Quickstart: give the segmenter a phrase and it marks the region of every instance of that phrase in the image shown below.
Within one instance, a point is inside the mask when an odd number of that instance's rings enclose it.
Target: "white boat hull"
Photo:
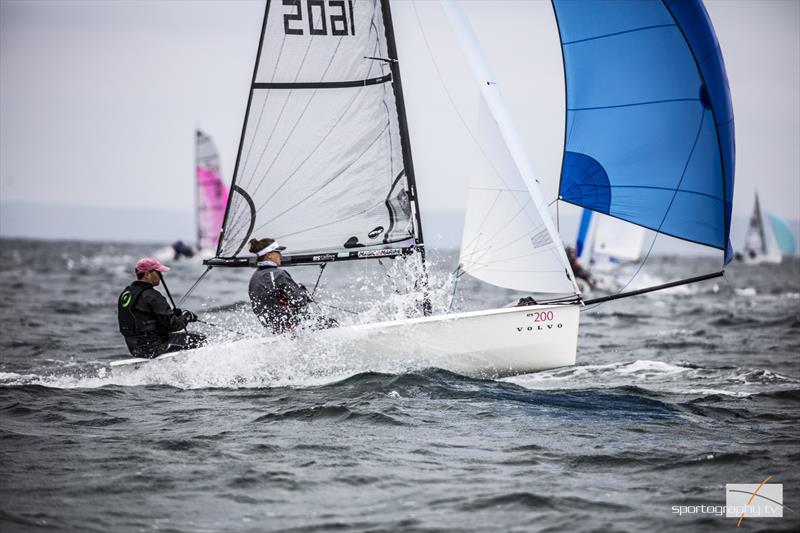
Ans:
[[[540,305],[489,310],[365,324],[301,333],[296,336],[283,336],[232,342],[224,347],[225,353],[236,353],[237,349],[251,351],[255,348],[269,353],[276,342],[302,343],[304,353],[321,347],[337,368],[355,372],[377,371],[386,372],[401,372],[405,370],[433,367],[475,377],[501,377],[543,370],[575,364],[580,305]],[[218,347],[211,347],[165,355],[153,360],[129,359],[113,362],[112,367],[136,367],[157,361],[174,360],[190,353],[200,354]]]

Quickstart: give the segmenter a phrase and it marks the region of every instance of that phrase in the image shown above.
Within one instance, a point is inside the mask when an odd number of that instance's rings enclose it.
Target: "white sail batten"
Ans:
[[[398,117],[381,3],[377,0],[294,0],[268,2],[231,197],[218,256],[225,257],[240,255],[248,238],[273,237],[288,247],[291,254],[335,253],[347,249],[403,248],[416,244],[409,185],[403,160]]]
[[[548,212],[546,204],[522,145],[515,131],[496,84],[469,22],[457,2],[441,1],[442,6],[472,69],[479,87],[477,127],[472,136],[479,145],[480,158],[472,168],[468,189],[460,261],[463,270],[482,281],[510,289],[538,293],[575,294],[579,292],[561,241]]]

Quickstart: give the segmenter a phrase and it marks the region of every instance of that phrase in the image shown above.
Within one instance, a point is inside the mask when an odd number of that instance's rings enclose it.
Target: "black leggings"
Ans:
[[[180,332],[175,332],[170,334],[165,349],[162,353],[168,353],[191,349],[197,348],[203,346],[206,342],[206,336],[198,333]]]

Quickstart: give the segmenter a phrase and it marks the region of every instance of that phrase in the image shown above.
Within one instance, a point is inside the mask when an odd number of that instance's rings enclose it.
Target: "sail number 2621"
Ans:
[[[305,35],[306,26],[310,35],[331,35],[336,36],[355,35],[353,12],[353,0],[283,0],[283,6],[288,7],[291,11],[284,14],[284,27],[286,35]]]

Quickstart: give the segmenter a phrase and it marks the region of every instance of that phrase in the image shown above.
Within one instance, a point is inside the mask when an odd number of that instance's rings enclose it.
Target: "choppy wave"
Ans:
[[[796,261],[768,269],[731,266],[722,280],[593,307],[581,315],[577,366],[496,380],[476,379],[429,367],[423,353],[409,353],[402,343],[358,351],[356,339],[269,339],[248,309],[246,270],[217,268],[182,306],[197,311],[208,324],[194,325],[213,341],[206,348],[125,370],[111,369],[108,363],[127,356],[115,323],[114,300],[130,279],[130,264],[153,247],[19,241],[1,248],[0,287],[0,445],[6,483],[0,483],[0,529],[138,530],[167,529],[175,531],[288,529],[293,530],[531,530],[653,529],[720,529],[732,524],[721,517],[675,518],[668,513],[672,504],[725,503],[725,483],[759,483],[768,473],[786,487],[797,486],[800,324]],[[344,324],[387,320],[419,313],[413,262],[329,265],[315,295],[325,311]],[[480,284],[466,275],[453,287],[454,254],[449,264],[432,264],[433,309],[471,310],[502,306],[524,295]],[[711,271],[719,265],[700,258],[650,258],[655,269],[635,282],[659,283]],[[195,263],[173,263],[167,281],[178,299],[203,270]],[[291,275],[308,286],[315,286],[318,269],[296,269]],[[787,516],[781,524],[790,529],[798,523]]]

